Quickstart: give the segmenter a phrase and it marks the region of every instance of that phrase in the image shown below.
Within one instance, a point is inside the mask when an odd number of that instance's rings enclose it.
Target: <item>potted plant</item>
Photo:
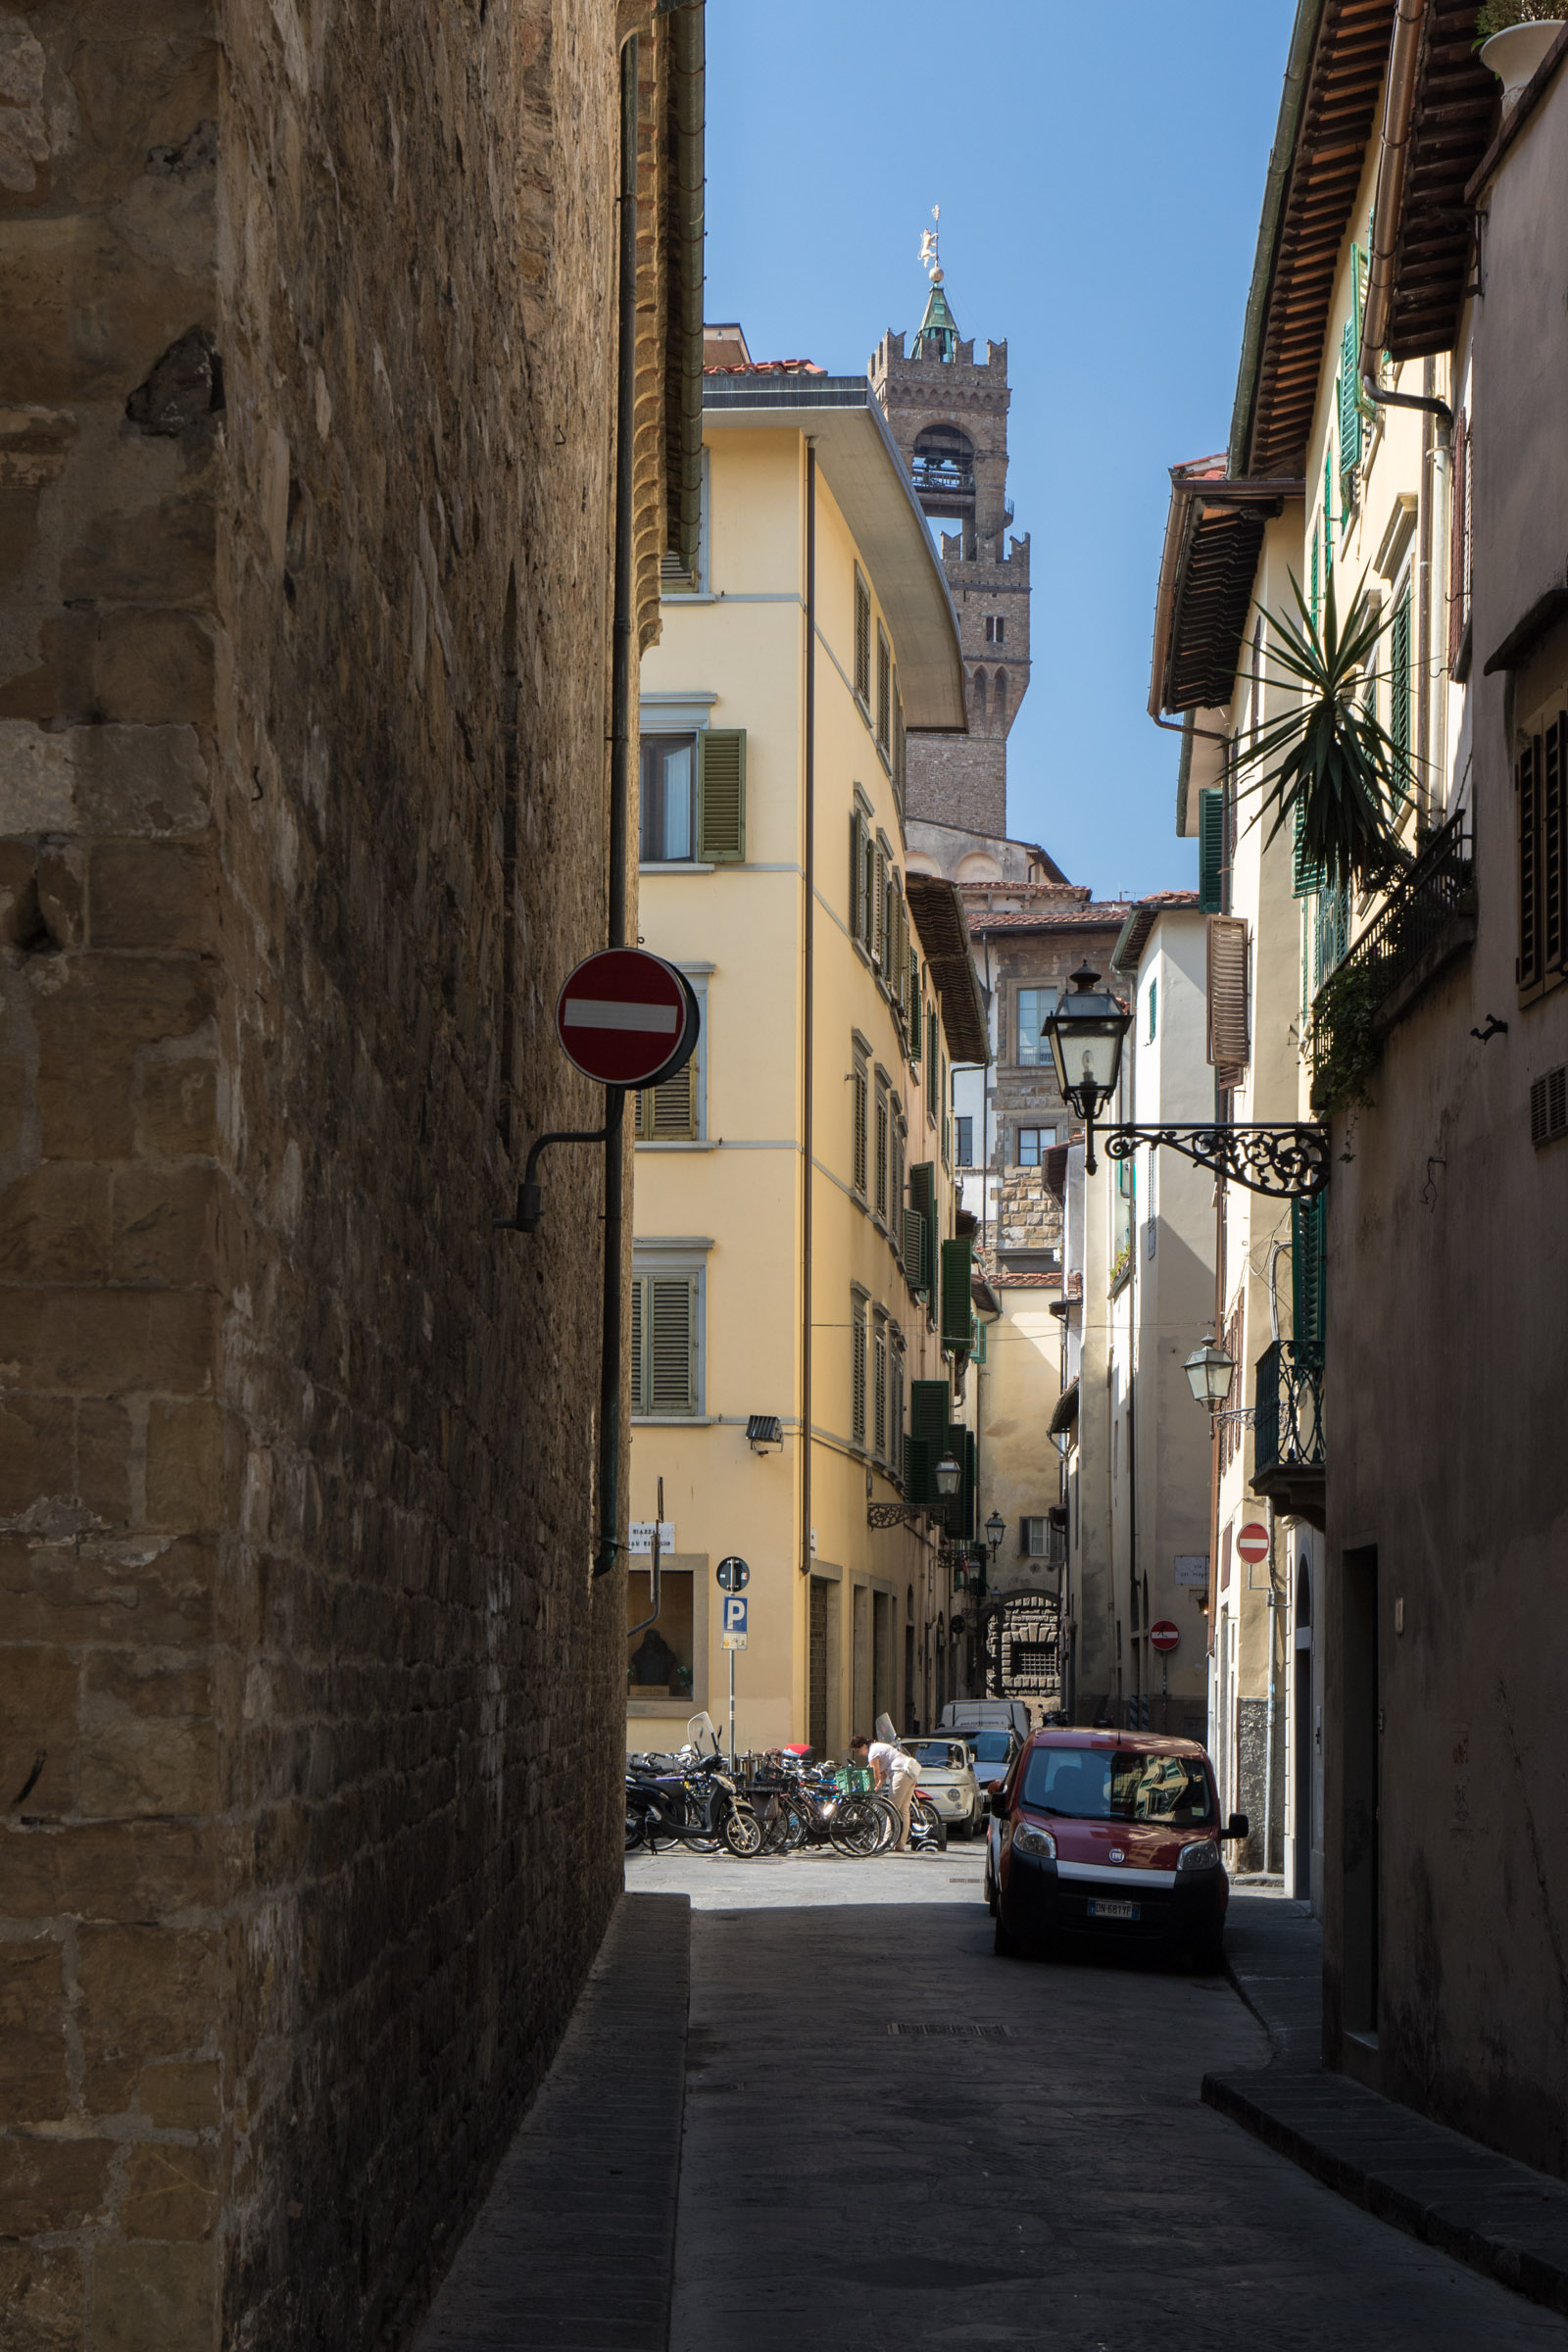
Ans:
[[[1568,0],[1486,0],[1477,17],[1477,44],[1483,61],[1503,83],[1502,99],[1505,112],[1513,107],[1553,45],[1568,18]]]

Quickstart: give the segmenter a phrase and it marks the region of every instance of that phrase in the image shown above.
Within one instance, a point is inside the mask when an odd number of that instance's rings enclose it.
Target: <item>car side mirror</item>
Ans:
[[[1229,1817],[1226,1829],[1222,1834],[1226,1839],[1244,1839],[1249,1836],[1250,1830],[1249,1818],[1245,1813],[1233,1812]]]
[[[989,1798],[989,1810],[993,1817],[1000,1820],[1006,1818],[1007,1806],[1004,1790],[999,1787],[993,1787]]]

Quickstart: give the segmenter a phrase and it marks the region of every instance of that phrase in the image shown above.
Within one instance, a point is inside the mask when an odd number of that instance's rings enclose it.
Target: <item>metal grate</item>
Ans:
[[[1531,1142],[1538,1148],[1568,1135],[1568,1065],[1559,1065],[1532,1083],[1530,1093]]]

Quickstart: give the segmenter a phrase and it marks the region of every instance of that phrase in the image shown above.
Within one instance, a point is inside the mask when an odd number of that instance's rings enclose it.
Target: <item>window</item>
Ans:
[[[879,747],[891,762],[892,737],[892,666],[890,645],[879,621],[876,632],[877,660],[876,736]]]
[[[1223,910],[1227,825],[1226,793],[1218,788],[1200,788],[1199,795],[1200,910],[1206,913],[1217,913]]]
[[[1411,590],[1407,581],[1396,605],[1389,636],[1390,705],[1389,731],[1395,747],[1394,768],[1401,798],[1407,802],[1412,791],[1411,730]]]
[[[638,1142],[695,1141],[699,1132],[698,1098],[698,1057],[695,1052],[681,1072],[659,1087],[638,1092],[635,1097],[634,1135]]]
[[[956,1134],[957,1162],[960,1167],[970,1167],[974,1165],[972,1143],[973,1115],[958,1115],[956,1122]]]
[[[851,937],[869,954],[873,951],[875,927],[875,852],[867,820],[867,806],[858,793],[857,806],[851,819],[850,924]]]
[[[1022,1066],[1049,1066],[1052,1058],[1049,1045],[1042,1033],[1046,1017],[1056,1005],[1059,991],[1054,987],[1026,987],[1017,990],[1017,1018],[1016,1062]]]
[[[889,1199],[888,1219],[889,1233],[896,1254],[903,1256],[903,1214],[905,1184],[905,1132],[901,1106],[898,1096],[891,1098]]]
[[[872,1333],[872,1450],[879,1461],[886,1458],[888,1450],[889,1357],[888,1330],[885,1317],[878,1311],[874,1319]]]
[[[1516,974],[1521,1000],[1543,993],[1568,976],[1568,908],[1564,903],[1568,882],[1568,710],[1564,710],[1523,744],[1515,773],[1518,807],[1519,953]]]
[[[1002,645],[1004,641],[1004,615],[987,615],[985,622],[985,642],[992,645]]]
[[[1031,1516],[1020,1519],[1020,1555],[1036,1558],[1046,1558],[1048,1550],[1048,1534],[1049,1522],[1046,1516]]]
[[[1530,1091],[1531,1142],[1538,1148],[1568,1135],[1568,1065],[1558,1065],[1532,1083]]]
[[[864,1295],[852,1292],[851,1318],[852,1359],[851,1369],[852,1383],[851,1442],[858,1447],[865,1446],[867,1423],[867,1304]]]
[[[1157,1013],[1157,978],[1152,978],[1150,984],[1148,996],[1147,1018],[1147,1041],[1151,1043],[1154,1041],[1156,1035]]]
[[[890,1111],[888,1088],[885,1075],[879,1070],[876,1077],[872,1204],[875,1215],[883,1223],[887,1222],[889,1203],[890,1145]]]
[[[888,889],[889,861],[886,842],[878,837],[874,852],[871,951],[874,960],[885,973],[887,966],[888,933]]]
[[[869,1077],[865,1061],[857,1053],[852,1071],[852,1188],[864,1201],[867,1192],[869,1150]]]
[[[871,613],[869,592],[857,569],[854,586],[854,691],[868,712],[870,708]]]
[[[635,1272],[631,1292],[631,1322],[632,1412],[638,1416],[692,1416],[700,1411],[699,1349],[703,1277],[699,1271]]]
[[[1052,1126],[1019,1127],[1016,1131],[1016,1158],[1013,1164],[1022,1167],[1038,1167],[1044,1164],[1046,1154],[1057,1142],[1057,1127]]]
[[[887,1461],[890,1474],[901,1483],[904,1475],[904,1431],[906,1375],[903,1338],[896,1325],[889,1325],[889,1416]]]
[[[643,863],[690,861],[696,855],[697,782],[696,738],[695,734],[646,736],[641,744],[639,858]]]

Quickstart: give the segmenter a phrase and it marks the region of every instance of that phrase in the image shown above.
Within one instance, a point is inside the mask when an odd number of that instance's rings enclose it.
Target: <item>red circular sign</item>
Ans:
[[[1154,1623],[1150,1630],[1150,1640],[1152,1646],[1159,1652],[1171,1652],[1179,1646],[1180,1635],[1178,1626],[1173,1621],[1164,1620]]]
[[[1260,1562],[1268,1556],[1269,1539],[1266,1527],[1259,1522],[1249,1522],[1242,1527],[1237,1538],[1237,1548],[1242,1558],[1250,1563]]]
[[[556,1012],[558,1036],[564,1052],[580,1072],[601,1084],[638,1088],[652,1085],[681,1069],[695,1046],[697,1034],[696,1000],[680,972],[662,958],[638,949],[612,949],[591,956],[575,967],[561,990]]]

